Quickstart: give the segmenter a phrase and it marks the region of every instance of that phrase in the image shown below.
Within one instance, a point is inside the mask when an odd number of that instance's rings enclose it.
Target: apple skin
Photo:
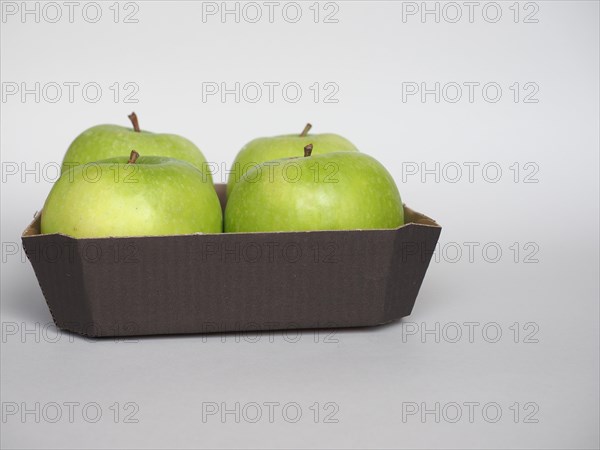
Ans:
[[[75,167],[62,174],[53,187],[44,205],[41,221],[41,233],[59,233],[78,238],[121,236],[147,236],[222,232],[222,210],[214,186],[208,182],[200,171],[186,162],[170,158],[151,156],[142,156],[133,164],[127,164],[128,157],[114,158]]]
[[[79,164],[84,164],[129,154],[130,150],[136,150],[145,157],[152,156],[168,157],[186,161],[205,173],[207,178],[212,182],[212,176],[206,169],[206,159],[198,147],[187,139],[179,135],[154,133],[142,130],[138,132],[131,128],[115,125],[106,124],[92,127],[86,130],[76,137],[69,147],[64,157],[61,168],[61,173]]]
[[[394,229],[404,224],[404,211],[400,195],[393,179],[384,167],[373,158],[363,153],[353,152],[336,152],[327,154],[297,158],[290,158],[267,162],[248,171],[232,192],[227,202],[225,213],[225,232],[264,232],[287,231],[380,229]]]
[[[304,136],[298,134],[294,135],[293,134],[259,138],[253,140],[246,144],[239,152],[235,159],[228,178],[227,189],[227,195],[229,196],[234,187],[246,172],[254,166],[265,162],[283,158],[294,157],[298,155],[298,150],[309,144],[313,144],[314,148],[313,155],[324,154],[334,152],[343,152],[347,151],[358,152],[358,149],[349,141],[340,135],[329,133],[324,134],[308,134]]]

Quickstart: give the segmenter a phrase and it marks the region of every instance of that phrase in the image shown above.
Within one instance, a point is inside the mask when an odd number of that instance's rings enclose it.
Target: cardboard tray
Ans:
[[[22,241],[56,325],[62,329],[94,337],[147,335],[369,326],[387,323],[410,314],[442,228],[432,219],[405,207],[405,226],[392,230],[318,231],[304,232],[203,234],[163,236],[77,239],[59,234],[40,235],[40,213],[23,233]],[[216,186],[223,207],[225,203],[225,185]]]

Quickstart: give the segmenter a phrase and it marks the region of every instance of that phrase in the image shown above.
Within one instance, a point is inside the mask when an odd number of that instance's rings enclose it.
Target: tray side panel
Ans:
[[[107,240],[88,240],[88,246],[97,246],[104,257],[96,261],[82,260],[85,284],[99,335],[124,335],[190,333],[297,328],[366,326],[379,323],[384,307],[387,284],[386,278],[393,252],[394,230],[365,232],[284,233],[174,236],[166,238],[135,238],[119,240],[119,254],[115,255],[114,243]]]
[[[82,264],[76,240],[60,235],[39,235],[30,237],[23,237],[22,241],[26,254],[32,265],[43,294],[56,325],[60,328],[87,335],[93,320],[83,279]],[[94,336],[93,330],[90,334]]]
[[[394,245],[394,252],[390,267],[390,272],[387,277],[387,288],[384,315],[381,323],[389,322],[411,314],[418,294],[441,232],[441,227],[417,225],[410,225],[397,230]]]

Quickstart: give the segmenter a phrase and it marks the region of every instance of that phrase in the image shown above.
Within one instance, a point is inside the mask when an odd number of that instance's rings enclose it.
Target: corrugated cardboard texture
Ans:
[[[306,328],[350,327],[384,324],[410,314],[441,230],[434,221],[406,207],[405,214],[406,225],[395,230],[328,231],[281,233],[254,233],[87,239],[76,239],[61,235],[39,235],[40,214],[24,232],[22,240],[56,324],[63,329],[90,336],[119,336]],[[225,202],[225,185],[216,185],[223,206]]]

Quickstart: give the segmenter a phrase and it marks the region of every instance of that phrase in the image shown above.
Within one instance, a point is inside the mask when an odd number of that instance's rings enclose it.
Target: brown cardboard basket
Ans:
[[[370,230],[211,234],[77,239],[59,234],[40,235],[40,213],[22,234],[22,241],[56,325],[63,329],[84,335],[96,337],[344,327],[372,326],[390,322],[410,314],[442,228],[432,219],[405,207],[405,226],[390,230]],[[223,207],[225,203],[225,185],[216,186]]]

